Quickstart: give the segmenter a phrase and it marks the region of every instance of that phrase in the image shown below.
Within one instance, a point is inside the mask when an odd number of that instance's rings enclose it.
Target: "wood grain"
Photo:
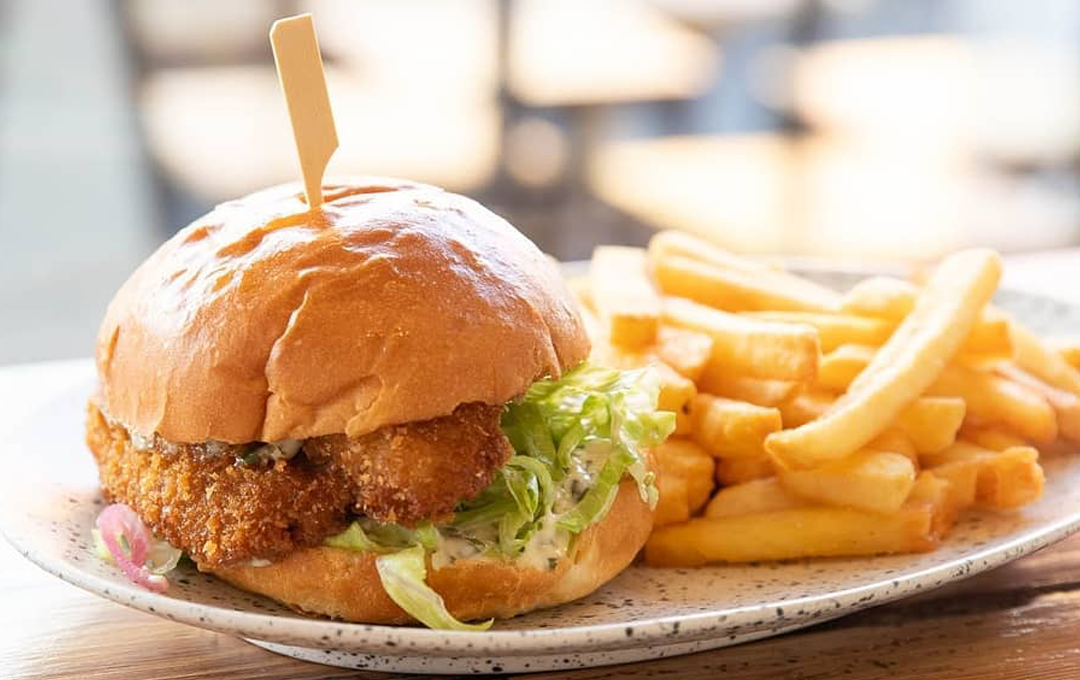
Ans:
[[[629,665],[527,676],[535,679],[572,678],[577,679],[674,677],[690,679],[724,677],[731,680],[815,680],[835,677],[1000,680],[1026,678],[1066,679],[1080,676],[1080,536],[1004,567],[943,589],[781,637],[694,655]],[[405,676],[334,669],[277,656],[236,639],[159,619],[100,599],[38,571],[4,543],[0,548],[0,678],[108,680],[137,677],[183,680],[207,678],[389,678]]]

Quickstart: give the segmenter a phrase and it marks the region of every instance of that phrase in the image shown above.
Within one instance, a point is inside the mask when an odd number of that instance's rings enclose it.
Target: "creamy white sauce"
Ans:
[[[525,567],[545,571],[553,568],[558,561],[565,557],[571,542],[571,533],[557,527],[558,516],[574,507],[595,481],[596,477],[610,453],[610,445],[603,441],[593,440],[574,453],[570,473],[555,486],[552,510],[542,520],[539,527],[526,544],[514,562]],[[494,556],[488,554],[478,547],[478,543],[492,545],[498,542],[497,528],[493,525],[477,530],[471,535],[472,540],[453,535],[444,535],[441,531],[438,547],[431,554],[431,564],[434,569],[440,569],[461,560],[478,560],[501,559],[498,553]]]
[[[513,560],[516,564],[543,571],[554,568],[554,563],[565,556],[570,543],[570,533],[556,526],[557,516],[549,513],[543,520],[538,530],[532,535],[519,556]],[[430,555],[432,569],[438,570],[462,560],[477,561],[484,561],[504,558],[499,554],[482,550],[474,540],[440,534],[438,546]]]
[[[570,470],[566,478],[559,483],[554,492],[555,500],[553,510],[557,513],[564,513],[573,507],[593,484],[610,453],[611,448],[609,444],[600,440],[591,440],[575,452],[572,458]]]
[[[131,429],[128,429],[129,434],[133,447],[137,450],[145,450],[151,448],[153,441],[153,436],[147,437]]]
[[[548,570],[554,568],[555,562],[565,556],[570,542],[570,533],[557,527],[555,515],[549,513],[544,518],[539,528],[530,539],[522,553],[516,560],[518,564],[538,570]]]
[[[486,557],[473,542],[463,538],[452,536],[445,536],[440,533],[440,537],[437,548],[430,556],[432,567],[437,570],[450,565],[460,560],[471,560],[486,559]]]
[[[162,452],[169,454],[175,454],[179,449],[177,444],[161,437],[154,433],[147,435],[139,432],[127,424],[111,416],[99,405],[99,409],[107,421],[123,427],[127,433],[134,449],[140,451],[152,450],[156,446]],[[273,461],[292,459],[302,448],[305,440],[299,439],[286,439],[278,441],[262,443],[260,447],[247,453],[257,453]],[[201,443],[204,455],[211,456],[224,455],[234,450],[236,446],[219,440],[209,439]]]

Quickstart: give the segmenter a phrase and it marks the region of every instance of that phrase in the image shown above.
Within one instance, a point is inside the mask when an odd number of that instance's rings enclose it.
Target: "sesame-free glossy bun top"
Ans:
[[[238,442],[296,439],[342,432],[355,437],[386,425],[442,417],[464,402],[503,403],[522,393],[536,378],[559,375],[588,356],[589,341],[556,265],[506,221],[470,199],[425,185],[383,178],[350,178],[324,185],[324,206],[310,212],[297,184],[277,186],[222,205],[174,235],[134,272],[111,302],[99,332],[96,352],[100,404],[109,415],[142,435],[155,433],[175,442]]]

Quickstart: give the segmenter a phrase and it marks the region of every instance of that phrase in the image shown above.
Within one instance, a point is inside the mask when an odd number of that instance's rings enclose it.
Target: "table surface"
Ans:
[[[1079,535],[998,569],[915,598],[909,598],[801,631],[735,647],[651,662],[530,676],[540,678],[582,678],[647,677],[712,678],[722,674],[728,680],[790,678],[809,680],[838,677],[948,679],[1080,678],[1080,539]],[[139,677],[164,679],[229,678],[384,678],[396,676],[318,666],[276,655],[231,637],[174,623],[106,601],[43,573],[0,540],[0,677],[97,680]],[[1068,251],[1009,259],[1006,285],[1080,300],[1080,286],[1068,284],[1080,269],[1080,251]],[[48,398],[50,386],[62,381],[65,363],[0,368],[0,429],[4,429]]]

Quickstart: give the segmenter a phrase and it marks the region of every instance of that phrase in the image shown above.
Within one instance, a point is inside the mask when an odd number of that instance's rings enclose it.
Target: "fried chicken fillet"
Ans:
[[[308,458],[343,466],[356,488],[356,506],[362,513],[379,521],[413,526],[424,519],[437,519],[449,515],[461,500],[472,498],[487,486],[495,469],[503,466],[512,454],[511,444],[498,426],[503,407],[480,404],[465,404],[457,408],[452,416],[403,425],[388,426],[356,439],[335,435],[311,439],[304,448]]]
[[[201,566],[212,567],[254,559],[273,559],[301,547],[318,545],[328,536],[341,530],[353,514],[411,526],[420,521],[445,517],[460,503],[486,488],[496,470],[507,462],[513,450],[499,427],[502,406],[462,404],[449,416],[409,424],[388,426],[353,440],[339,434],[308,439],[296,456],[250,467],[240,464],[241,455],[251,447],[214,444],[174,444],[157,437],[145,441],[135,438],[121,425],[110,421],[95,405],[90,407],[87,441],[97,461],[107,500],[130,504],[156,534],[186,551]]]

